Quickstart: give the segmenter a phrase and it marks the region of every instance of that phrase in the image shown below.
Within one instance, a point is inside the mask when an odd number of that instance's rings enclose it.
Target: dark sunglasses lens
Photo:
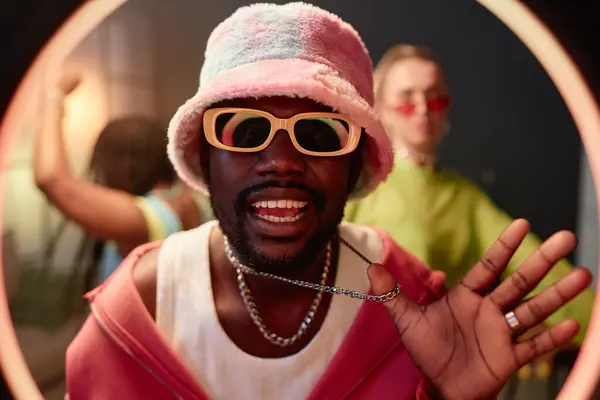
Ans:
[[[230,147],[247,149],[257,147],[265,143],[269,136],[271,129],[271,125],[269,120],[262,116],[245,113],[224,113],[217,115],[215,123],[215,128],[217,139],[220,143]]]
[[[300,146],[304,149],[312,152],[325,153],[335,152],[345,148],[349,140],[350,134],[349,124],[344,120],[333,118],[305,118],[297,121],[294,126],[294,132],[296,140]]]

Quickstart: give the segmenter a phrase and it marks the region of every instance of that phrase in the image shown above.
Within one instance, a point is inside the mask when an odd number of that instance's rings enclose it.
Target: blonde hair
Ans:
[[[390,69],[396,63],[409,59],[417,59],[431,62],[436,65],[443,80],[445,81],[443,74],[443,69],[439,61],[431,52],[428,48],[420,46],[405,44],[399,44],[393,46],[386,51],[374,69],[374,91],[376,100],[379,98],[383,85]]]

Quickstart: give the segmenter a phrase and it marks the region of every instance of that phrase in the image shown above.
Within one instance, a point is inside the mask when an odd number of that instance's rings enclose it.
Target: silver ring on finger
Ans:
[[[513,311],[509,312],[505,314],[505,319],[509,327],[513,332],[516,336],[520,334],[524,331],[524,327],[518,319]]]

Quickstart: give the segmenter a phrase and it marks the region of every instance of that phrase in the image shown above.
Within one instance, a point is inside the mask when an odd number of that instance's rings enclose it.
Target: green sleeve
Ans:
[[[502,232],[514,220],[508,214],[501,210],[480,190],[476,188],[478,199],[475,203],[474,228],[474,235],[478,244],[478,253],[482,255],[489,248]],[[566,319],[573,319],[579,322],[581,328],[575,342],[580,345],[586,332],[593,307],[594,293],[591,289],[587,289],[577,297],[547,319],[546,323],[552,326]],[[541,240],[531,232],[525,239],[511,260],[503,276],[505,278],[515,271],[541,244]],[[568,261],[563,259],[556,264],[529,296],[538,295],[543,289],[548,287],[568,274],[573,267]]]
[[[360,201],[348,201],[345,208],[344,213],[344,221],[355,223],[358,221],[356,221],[356,217],[360,205]]]

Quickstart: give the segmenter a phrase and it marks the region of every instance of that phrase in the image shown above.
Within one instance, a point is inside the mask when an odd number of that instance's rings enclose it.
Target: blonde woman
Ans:
[[[384,184],[368,197],[358,202],[348,203],[345,220],[377,227],[391,234],[400,244],[434,269],[441,270],[447,274],[447,287],[456,286],[475,262],[514,219],[498,207],[480,188],[456,172],[439,167],[436,162],[438,146],[448,127],[448,112],[451,102],[450,92],[441,65],[427,49],[409,45],[397,45],[388,50],[374,70],[376,108],[392,140],[396,153],[395,169]],[[581,343],[586,330],[593,305],[593,292],[589,289],[545,321],[551,325],[568,318],[577,319],[582,328],[575,342]],[[530,233],[509,264],[504,277],[513,273],[518,267],[541,243],[537,237]],[[536,289],[534,295],[569,273],[573,267],[564,259],[557,264]]]

